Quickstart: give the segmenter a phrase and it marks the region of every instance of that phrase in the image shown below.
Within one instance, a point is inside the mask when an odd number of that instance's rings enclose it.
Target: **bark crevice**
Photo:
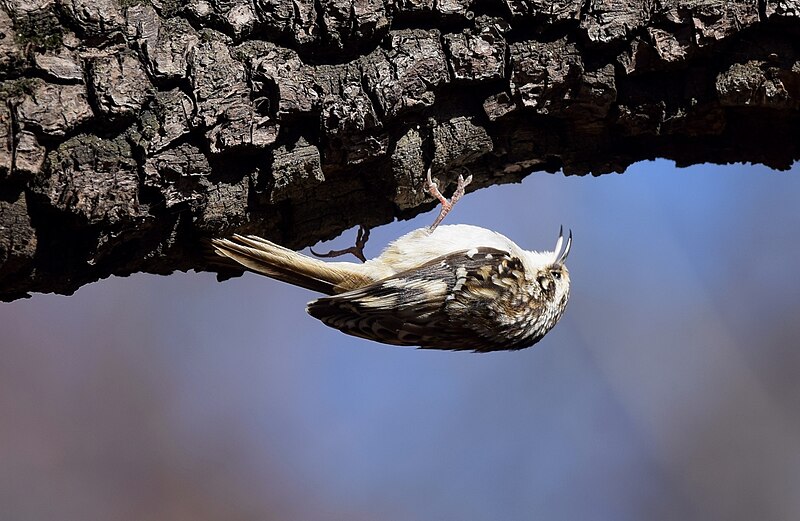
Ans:
[[[432,208],[434,203],[421,186],[427,164],[442,183],[452,183],[466,168],[475,177],[470,189],[518,180],[536,170],[580,175],[622,171],[634,161],[664,156],[684,165],[705,162],[756,162],[787,169],[800,155],[800,2],[787,0],[548,1],[534,0],[230,0],[222,1],[0,0],[0,298],[10,300],[32,292],[69,292],[107,275],[209,268],[202,240],[234,232],[259,234],[292,247],[305,246],[359,224],[374,226]]]

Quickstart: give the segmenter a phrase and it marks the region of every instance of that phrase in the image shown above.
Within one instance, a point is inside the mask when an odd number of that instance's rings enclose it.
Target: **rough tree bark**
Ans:
[[[800,0],[771,0],[193,0],[0,0],[0,299],[11,300],[32,291],[66,293],[109,274],[158,273],[206,267],[201,239],[235,231],[257,233],[293,247],[308,245],[357,224],[376,225],[432,208],[433,202],[421,189],[425,167],[432,163],[434,175],[452,182],[466,166],[476,178],[471,188],[518,180],[533,171],[562,169],[569,174],[618,172],[634,161],[661,156],[680,163],[751,161],[786,169],[800,153]]]

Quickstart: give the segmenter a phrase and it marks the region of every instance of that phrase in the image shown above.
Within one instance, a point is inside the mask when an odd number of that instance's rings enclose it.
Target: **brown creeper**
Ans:
[[[559,320],[568,302],[570,287],[569,274],[565,264],[572,242],[571,231],[565,243],[561,232],[553,252],[525,251],[501,234],[471,225],[437,225],[464,191],[470,179],[459,178],[459,187],[450,202],[443,198],[431,179],[428,171],[428,188],[444,205],[433,226],[415,230],[394,241],[377,257],[360,264],[348,262],[324,262],[290,250],[259,237],[235,235],[230,239],[214,239],[212,243],[217,254],[234,260],[248,269],[279,280],[329,295],[309,302],[307,312],[324,323],[345,333],[388,344],[450,350],[472,350],[481,352],[525,349],[540,340]]]

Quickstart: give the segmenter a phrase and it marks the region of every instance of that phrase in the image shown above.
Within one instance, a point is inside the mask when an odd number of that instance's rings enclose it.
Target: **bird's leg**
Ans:
[[[360,225],[355,245],[345,249],[339,250],[332,250],[327,253],[322,254],[314,252],[313,249],[310,249],[311,253],[316,256],[322,258],[329,258],[338,257],[349,253],[353,255],[363,262],[366,262],[366,258],[364,254],[363,249],[367,242],[370,234],[370,228],[363,225]]]
[[[426,188],[432,196],[439,200],[442,206],[439,214],[429,229],[432,233],[445,217],[452,209],[456,202],[464,195],[466,186],[472,181],[472,174],[465,179],[463,175],[459,175],[457,187],[453,195],[450,200],[446,199],[439,190],[437,184],[432,181],[430,166],[427,171],[426,184]]]

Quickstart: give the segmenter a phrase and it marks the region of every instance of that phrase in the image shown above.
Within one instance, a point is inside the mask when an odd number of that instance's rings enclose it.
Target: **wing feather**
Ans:
[[[527,280],[522,261],[506,252],[491,247],[460,251],[437,258],[421,266],[351,291],[313,301],[307,306],[308,313],[326,324],[349,334],[389,344],[435,349],[487,351],[517,349],[529,346],[539,338],[530,338],[530,317],[536,310],[536,302],[531,297],[531,281]]]

